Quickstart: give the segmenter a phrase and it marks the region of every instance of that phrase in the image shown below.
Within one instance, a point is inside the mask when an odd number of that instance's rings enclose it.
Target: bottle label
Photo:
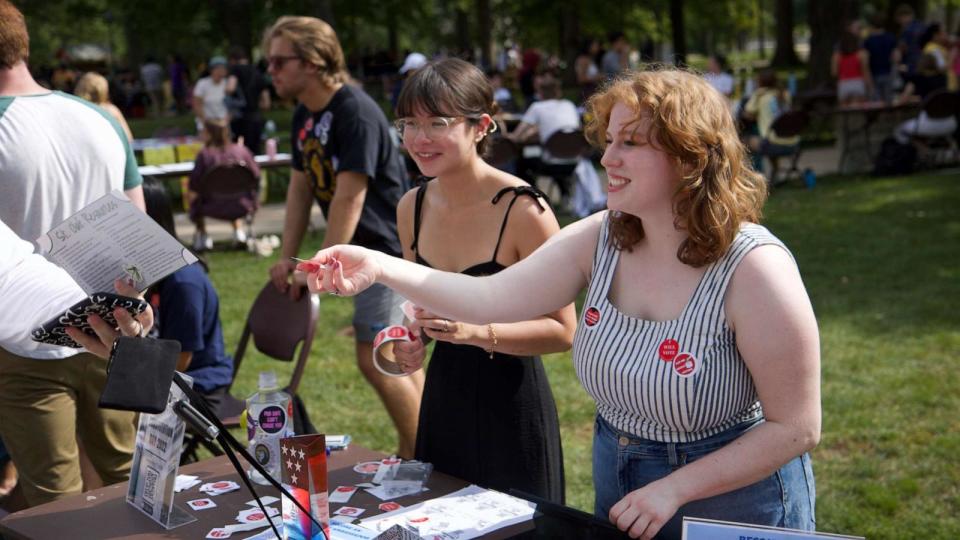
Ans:
[[[267,433],[272,435],[281,432],[286,425],[287,417],[286,412],[279,406],[272,405],[264,408],[260,411],[258,418],[260,428]]]

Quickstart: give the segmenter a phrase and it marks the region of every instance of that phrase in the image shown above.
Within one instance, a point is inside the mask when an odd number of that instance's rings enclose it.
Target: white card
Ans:
[[[191,500],[187,502],[191,509],[196,510],[204,510],[217,507],[216,503],[208,498],[203,498],[201,499]]]
[[[271,496],[264,496],[259,499],[261,503],[265,506],[271,504],[280,500],[279,498]],[[245,504],[250,506],[257,507],[257,500],[255,499],[247,502]]]
[[[353,495],[359,488],[354,486],[339,486],[329,494],[328,502],[333,503],[347,503]]]
[[[206,539],[222,539],[231,537],[232,532],[224,528],[214,528],[207,534]]]
[[[339,515],[355,517],[360,515],[364,513],[365,509],[353,507],[345,506],[337,510],[334,514]]]

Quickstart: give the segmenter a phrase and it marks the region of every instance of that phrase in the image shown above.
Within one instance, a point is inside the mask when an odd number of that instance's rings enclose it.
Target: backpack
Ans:
[[[884,176],[890,176],[910,174],[912,172],[917,159],[917,150],[912,144],[902,144],[892,137],[887,137],[881,144],[879,153],[877,154],[872,175],[877,177]]]

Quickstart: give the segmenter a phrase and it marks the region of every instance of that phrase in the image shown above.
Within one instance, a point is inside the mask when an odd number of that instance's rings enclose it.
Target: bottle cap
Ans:
[[[259,373],[259,390],[262,391],[266,390],[275,389],[278,387],[277,380],[275,372],[271,371],[265,371]]]

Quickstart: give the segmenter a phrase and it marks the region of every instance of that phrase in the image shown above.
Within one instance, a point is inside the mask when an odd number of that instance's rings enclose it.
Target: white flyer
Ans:
[[[143,290],[179,269],[198,260],[195,256],[144,212],[140,210],[119,190],[115,190],[85,207],[59,224],[37,240],[41,253],[67,271],[87,294],[115,291],[114,280],[132,280],[136,290]]]
[[[445,539],[465,540],[478,537],[504,527],[532,519],[536,508],[534,503],[502,493],[472,485],[447,495],[363,520],[360,525],[380,533],[395,525],[399,525],[426,538],[441,537]]]

